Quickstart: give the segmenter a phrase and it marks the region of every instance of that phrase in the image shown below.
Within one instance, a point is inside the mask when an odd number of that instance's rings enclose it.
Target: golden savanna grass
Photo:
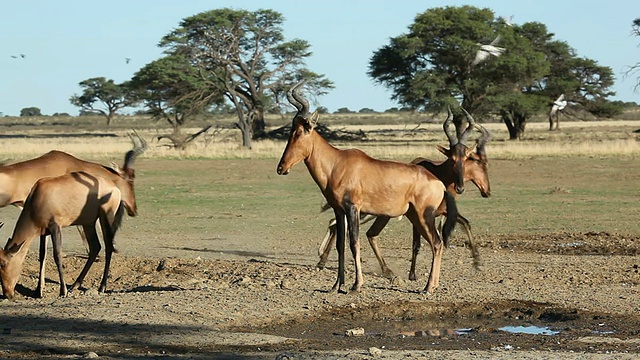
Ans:
[[[80,118],[71,118],[65,123],[54,118],[39,118],[28,120],[14,118],[13,123],[3,118],[0,124],[2,143],[0,158],[6,162],[18,161],[38,156],[53,149],[65,151],[81,157],[119,161],[122,154],[130,148],[131,144],[127,134],[132,129],[137,129],[138,133],[148,141],[149,149],[143,156],[150,158],[210,158],[215,159],[280,158],[286,141],[266,140],[254,141],[250,150],[240,146],[240,130],[227,127],[199,138],[187,150],[177,151],[166,146],[167,140],[157,141],[158,135],[170,133],[161,124],[130,117],[116,119],[116,126],[107,127],[95,118],[92,122],[73,122]],[[517,141],[509,141],[506,126],[501,123],[483,124],[492,134],[492,139],[487,146],[488,156],[495,159],[513,159],[533,157],[584,156],[636,156],[640,154],[640,134],[633,132],[640,128],[640,120],[612,120],[608,121],[561,121],[561,131],[547,131],[547,122],[534,122],[527,124],[524,139]],[[320,120],[333,130],[362,131],[366,134],[366,140],[350,142],[331,141],[338,148],[359,148],[374,157],[406,161],[417,156],[438,159],[442,157],[436,149],[436,145],[448,145],[441,123],[431,119],[427,123],[408,122],[421,119],[404,118],[400,120],[385,114],[355,117],[355,121],[343,121],[335,114],[328,114],[326,120],[321,116]],[[274,129],[283,119],[278,117],[267,121]],[[200,123],[191,128],[185,129],[185,133],[192,133],[199,130]],[[233,119],[226,119],[227,124]]]

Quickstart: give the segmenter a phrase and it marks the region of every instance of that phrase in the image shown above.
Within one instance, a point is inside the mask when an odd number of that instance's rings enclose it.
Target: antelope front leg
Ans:
[[[383,276],[392,281],[392,282],[396,281],[397,277],[393,272],[387,265],[385,261],[380,252],[377,241],[379,234],[388,223],[391,218],[384,216],[378,216],[372,225],[366,233],[368,240],[373,251],[378,261],[382,271]]]
[[[458,224],[460,224],[464,229],[467,235],[473,259],[473,265],[476,270],[481,270],[483,263],[479,253],[479,250],[476,244],[471,231],[471,227],[469,221],[462,215],[458,214],[458,216],[456,220]]]
[[[359,214],[358,210],[354,205],[350,205],[347,209],[347,222],[349,233],[349,239],[351,252],[354,259],[356,276],[354,284],[351,289],[351,291],[360,292],[363,282],[361,262],[359,235]]]
[[[319,249],[319,253],[320,259],[316,266],[319,269],[324,269],[332,246],[334,246],[336,239],[336,223],[335,219],[331,221],[324,239]]]
[[[40,241],[39,256],[40,266],[39,281],[37,287],[35,291],[35,297],[40,298],[44,297],[45,275],[45,265],[47,252],[46,245],[46,235],[40,235]]]
[[[414,226],[413,227],[412,253],[412,256],[409,276],[409,280],[413,281],[417,281],[416,268],[417,258],[421,245],[421,237],[420,230]]]
[[[60,296],[67,296],[67,287],[64,279],[62,259],[62,240],[60,227],[55,223],[51,225],[50,224],[49,229],[51,233],[51,237],[53,246],[53,256],[58,270],[60,286]]]
[[[338,254],[338,273],[336,283],[332,286],[332,291],[337,291],[341,293],[347,293],[343,288],[345,281],[345,277],[344,273],[345,269],[345,216],[343,213],[336,210],[336,247]]]
[[[91,226],[83,226],[84,232],[87,237],[89,248],[89,254],[86,262],[83,268],[75,281],[71,286],[70,291],[72,291],[80,287],[90,268],[94,262],[97,257],[101,247],[100,246],[98,236],[96,232],[95,225]]]

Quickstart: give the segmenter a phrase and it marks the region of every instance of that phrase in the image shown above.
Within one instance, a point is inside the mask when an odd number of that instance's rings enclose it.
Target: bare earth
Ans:
[[[316,270],[316,258],[312,252],[302,262],[247,253],[224,259],[201,257],[195,252],[173,250],[171,257],[159,257],[129,243],[125,254],[115,254],[108,293],[99,295],[96,290],[103,262],[96,263],[82,289],[59,299],[57,278],[52,260],[48,265],[48,280],[45,299],[31,298],[38,272],[36,251],[30,253],[21,281],[19,301],[0,300],[0,358],[69,359],[77,358],[132,359],[237,359],[402,359],[411,358],[434,359],[520,358],[527,359],[631,359],[640,356],[639,238],[607,233],[555,233],[542,236],[480,236],[481,254],[487,265],[480,272],[472,268],[470,254],[460,234],[454,236],[453,247],[445,251],[440,288],[432,295],[422,295],[430,253],[422,251],[420,281],[393,283],[375,273],[377,266],[367,246],[363,257],[367,271],[362,293],[345,295],[328,292],[335,280],[335,254],[331,256],[328,269]],[[67,282],[71,283],[85,261],[81,251],[66,251]],[[532,326],[560,332],[554,335],[516,334],[498,329],[504,326]],[[406,278],[408,254],[385,250],[398,274]],[[345,337],[346,330],[364,327],[364,336]],[[347,277],[352,280],[352,268],[348,267]],[[189,239],[182,244],[189,249]]]

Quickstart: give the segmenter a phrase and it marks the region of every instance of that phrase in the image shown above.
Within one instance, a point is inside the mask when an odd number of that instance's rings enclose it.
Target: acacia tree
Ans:
[[[566,93],[570,98],[591,100],[590,104],[600,104],[588,110],[601,109],[610,93],[607,89],[612,83],[607,73],[608,68],[592,66],[590,76],[581,76],[573,50],[564,43],[555,41],[544,25],[539,23],[507,24],[502,18],[496,18],[490,9],[481,9],[471,6],[432,8],[416,16],[407,33],[390,39],[389,44],[376,51],[370,60],[368,73],[375,81],[384,85],[392,90],[392,97],[401,104],[412,108],[439,111],[446,105],[459,104],[471,113],[481,115],[492,113],[500,115],[509,130],[511,139],[519,139],[524,132],[527,119],[543,110],[561,93]],[[500,56],[491,56],[483,62],[473,64],[481,44],[488,44],[500,36],[499,46],[507,50]],[[454,117],[454,122],[460,130],[464,116],[459,112]],[[594,83],[595,87],[583,86]]]
[[[632,34],[636,36],[640,37],[640,18],[636,18],[632,23]],[[639,61],[635,63],[636,64],[630,66],[625,74],[627,76],[631,76],[639,72],[640,70],[640,61]],[[640,86],[640,77],[639,75],[636,79],[636,84],[634,88],[637,91]]]
[[[71,104],[75,106],[80,107],[82,111],[102,114],[106,119],[107,125],[111,124],[112,120],[118,111],[123,108],[135,105],[134,97],[128,96],[128,83],[116,84],[113,80],[102,77],[96,77],[81,81],[79,84],[83,91],[81,95],[74,94],[70,99]]]
[[[264,113],[277,106],[278,102],[291,84],[303,78],[308,80],[309,87],[316,96],[324,94],[334,85],[322,75],[316,74],[305,68],[304,60],[311,55],[310,46],[306,41],[298,39],[285,41],[281,26],[284,20],[283,16],[276,11],[265,9],[254,12],[224,8],[200,13],[182,20],[179,27],[163,37],[159,45],[169,54],[180,54],[188,58],[195,67],[199,69],[201,77],[212,91],[224,94],[225,98],[234,106],[238,119],[236,125],[243,133],[243,146],[251,148],[251,140],[265,135]]]
[[[169,139],[175,149],[183,149],[199,135],[203,133],[208,127],[192,135],[182,134],[182,128],[192,116],[202,113],[204,109],[214,104],[218,104],[223,102],[222,94],[214,91],[206,86],[206,82],[202,79],[198,70],[190,64],[188,60],[182,55],[168,55],[146,65],[135,74],[128,85],[132,90],[131,95],[135,100],[142,101],[148,113],[156,119],[164,119],[171,127],[173,133],[159,137]]]

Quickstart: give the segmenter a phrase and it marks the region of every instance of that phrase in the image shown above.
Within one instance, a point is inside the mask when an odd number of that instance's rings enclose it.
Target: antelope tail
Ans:
[[[445,190],[444,193],[444,199],[446,206],[446,219],[442,231],[443,242],[445,247],[449,247],[449,238],[454,229],[457,222],[458,214],[457,206],[454,197]]]

